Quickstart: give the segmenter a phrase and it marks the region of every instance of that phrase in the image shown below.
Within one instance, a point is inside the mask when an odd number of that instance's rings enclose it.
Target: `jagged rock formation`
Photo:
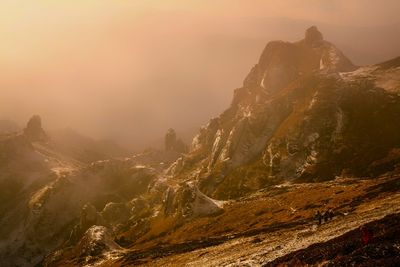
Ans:
[[[400,147],[399,124],[388,122],[400,121],[400,110],[398,62],[387,63],[370,67],[357,68],[332,44],[324,40],[322,35],[314,25],[306,31],[305,39],[294,43],[275,41],[268,43],[261,56],[259,61],[252,69],[244,81],[243,87],[235,90],[231,106],[218,117],[211,120],[194,139],[190,153],[176,162],[171,170],[171,175],[177,179],[198,179],[200,191],[217,198],[234,198],[268,185],[286,181],[317,181],[328,180],[341,175],[365,176],[380,174],[378,163],[390,154],[391,150]],[[389,167],[394,168],[395,162],[400,162],[399,158]]]
[[[91,226],[96,225],[104,225],[106,224],[101,214],[97,211],[96,207],[91,204],[92,203],[86,203],[82,208],[80,217],[79,222],[73,229],[71,232],[70,238],[68,239],[69,243],[73,244],[80,240],[82,236]]]
[[[312,46],[318,46],[322,44],[323,44],[323,36],[321,32],[320,33],[316,26],[312,26],[306,30],[305,35],[304,41],[307,45]]]
[[[42,127],[42,123],[41,118],[39,115],[35,115],[30,118],[30,119],[27,124],[25,129],[24,130],[24,134],[29,140],[33,142],[40,141],[45,141],[49,138],[48,137]]]
[[[167,132],[165,136],[165,150],[173,150],[176,142],[176,133],[174,129],[170,128]]]
[[[165,204],[163,208],[164,210],[164,214],[167,216],[175,215],[181,218],[192,217],[200,217],[210,215],[214,215],[223,212],[222,202],[216,201],[208,197],[201,192],[195,184],[190,182],[184,184],[176,189],[170,187],[166,192],[164,202]]]
[[[183,153],[187,152],[187,147],[185,143],[180,139],[178,138],[174,129],[170,128],[167,132],[165,136],[165,150],[168,151],[174,151],[176,152]]]
[[[110,250],[117,250],[122,248],[114,242],[108,230],[103,226],[91,226],[86,232],[83,237],[77,245],[77,250],[81,254],[78,256],[91,256],[93,257]]]

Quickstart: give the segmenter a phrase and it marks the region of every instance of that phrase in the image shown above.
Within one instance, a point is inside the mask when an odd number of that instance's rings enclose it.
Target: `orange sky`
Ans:
[[[257,0],[201,0],[197,1],[183,0],[90,0],[2,0],[0,4],[0,118],[11,118],[21,124],[32,114],[40,113],[48,127],[70,126],[92,136],[118,138],[128,143],[145,143],[158,138],[169,126],[183,130],[196,128],[226,108],[230,101],[233,89],[239,86],[250,68],[255,63],[266,42],[271,39],[284,39],[292,41],[302,38],[304,28],[311,23],[318,24],[330,39],[341,44],[350,57],[361,63],[383,59],[396,54],[397,41],[393,33],[398,30],[400,1],[394,0],[381,1],[361,0],[346,1],[286,0],[273,1]],[[359,43],[367,38],[375,39],[376,44]],[[362,31],[364,36],[356,37],[353,33]]]

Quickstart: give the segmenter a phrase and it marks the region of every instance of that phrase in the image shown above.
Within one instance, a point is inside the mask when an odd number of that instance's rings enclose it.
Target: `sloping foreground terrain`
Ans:
[[[303,254],[307,255],[303,262],[299,261],[299,265],[343,260],[351,258],[352,252],[364,254],[358,227],[364,224],[380,220],[386,216],[400,212],[400,176],[395,174],[375,179],[340,179],[329,182],[278,186],[238,200],[226,202],[224,206],[225,213],[212,217],[195,219],[173,231],[137,243],[133,246],[111,250],[102,253],[90,255],[81,253],[78,246],[70,249],[57,260],[53,259],[52,266],[74,266],[78,265],[97,266],[134,266],[138,265],[157,266],[260,266],[266,264],[270,266],[287,263],[292,267],[291,257],[278,258],[293,252],[301,260]],[[392,262],[398,262],[398,240],[389,234],[398,232],[398,215],[388,216],[392,219],[379,222],[380,230],[373,229],[375,236],[371,246],[389,246],[388,253],[382,251],[369,255],[381,260],[393,256]],[[317,210],[323,211],[332,207],[335,215],[333,219],[318,226],[313,216]],[[349,245],[346,251],[335,251],[341,242]],[[326,242],[329,241],[324,248],[312,245]],[[299,252],[294,252],[300,249],[304,249]]]
[[[373,238],[371,242],[365,245],[360,241],[360,229],[353,230],[341,236],[326,242],[314,244],[307,248],[288,254],[264,266],[301,266],[308,265],[331,266],[398,266],[400,261],[400,213],[389,215],[379,220],[363,225],[363,227],[367,227],[373,234]]]

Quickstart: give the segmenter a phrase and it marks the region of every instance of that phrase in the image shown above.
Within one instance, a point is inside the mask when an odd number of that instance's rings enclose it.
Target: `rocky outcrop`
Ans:
[[[30,118],[30,119],[27,124],[25,129],[24,130],[24,134],[29,140],[33,142],[41,141],[45,141],[49,138],[48,137],[42,127],[42,123],[41,118],[39,115],[35,115]]]
[[[69,243],[74,244],[79,240],[80,240],[82,236],[88,229],[94,225],[102,225],[102,226],[106,225],[106,223],[101,213],[97,212],[97,208],[90,203],[86,203],[82,208],[79,220],[79,223],[75,226],[71,232],[70,237],[68,241]]]
[[[41,264],[41,266],[61,266],[65,265],[80,266],[90,266],[94,263],[100,263],[109,259],[112,258],[113,254],[118,254],[122,249],[113,239],[112,235],[108,229],[104,226],[92,225],[83,235],[83,236],[76,245],[65,250],[59,250],[47,256]]]
[[[182,140],[178,138],[174,129],[170,128],[167,132],[165,136],[165,150],[168,151],[173,151],[181,153],[183,153],[187,152],[187,146]]]
[[[120,203],[110,202],[106,204],[104,208],[101,212],[101,216],[107,224],[111,225],[115,224],[122,223],[128,220],[131,214],[131,212],[128,205],[124,203]]]
[[[112,237],[107,228],[103,226],[94,225],[88,229],[85,233],[83,237],[79,242],[76,247],[77,254],[79,254],[78,257],[97,257],[102,254],[109,251],[122,249],[118,244],[114,242]]]
[[[219,214],[223,212],[223,205],[222,201],[218,201],[210,198],[203,194],[195,184],[191,182],[185,183],[176,189],[171,187],[166,191],[165,196],[163,209],[165,216],[171,216],[173,215],[179,218],[201,217]]]
[[[304,41],[307,45],[316,47],[323,44],[323,37],[322,33],[318,30],[316,26],[312,26],[306,30],[305,35]]]

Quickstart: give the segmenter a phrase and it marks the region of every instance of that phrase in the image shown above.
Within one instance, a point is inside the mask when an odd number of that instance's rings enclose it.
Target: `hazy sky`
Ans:
[[[22,124],[33,114],[41,114],[46,128],[72,127],[85,134],[99,138],[112,137],[123,143],[141,146],[161,137],[168,127],[173,127],[182,132],[190,131],[207,122],[210,117],[217,115],[229,105],[233,89],[240,87],[245,76],[256,61],[267,41],[274,39],[297,40],[302,38],[305,28],[315,23],[329,40],[335,43],[357,64],[367,64],[385,60],[400,54],[400,15],[400,1],[396,0],[336,0],[325,1],[283,0],[276,1],[256,0],[146,0],[91,0],[52,0],[1,0],[0,8],[0,118],[10,118]]]

